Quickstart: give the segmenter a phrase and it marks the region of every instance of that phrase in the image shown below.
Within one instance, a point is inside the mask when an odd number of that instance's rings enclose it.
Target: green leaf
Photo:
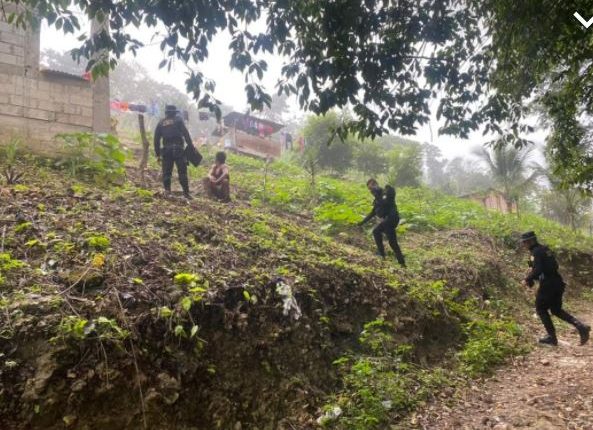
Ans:
[[[175,336],[180,337],[186,337],[186,333],[184,328],[182,325],[178,325],[174,328],[174,332]]]
[[[165,306],[164,306],[159,309],[159,315],[164,318],[168,318],[168,317],[172,316],[173,312],[169,307]]]
[[[181,301],[181,303],[182,309],[186,311],[187,312],[189,312],[191,308],[193,303],[191,298],[186,296]]]

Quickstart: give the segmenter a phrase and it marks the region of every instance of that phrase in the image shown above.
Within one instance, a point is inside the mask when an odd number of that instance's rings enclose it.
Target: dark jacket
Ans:
[[[360,224],[364,224],[376,216],[390,221],[394,221],[397,225],[399,221],[399,215],[395,199],[396,195],[395,189],[389,185],[386,185],[384,189],[378,188],[374,193],[375,198],[373,204],[373,209]]]
[[[531,270],[525,280],[531,287],[535,281],[539,281],[540,286],[557,284],[563,286],[564,284],[561,276],[558,271],[559,266],[553,252],[546,246],[539,244],[535,244],[530,249],[531,256],[530,263]]]
[[[179,146],[183,148],[184,147],[184,139],[188,146],[193,146],[190,135],[183,121],[180,117],[176,116],[177,117],[168,117],[161,120],[156,127],[154,137],[154,145],[155,153],[158,158],[161,154],[161,140],[163,141],[163,145],[165,148],[171,146]]]

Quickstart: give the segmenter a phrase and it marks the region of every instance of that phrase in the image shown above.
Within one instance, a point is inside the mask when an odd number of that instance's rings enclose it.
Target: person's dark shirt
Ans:
[[[154,139],[154,149],[157,157],[161,156],[161,140],[165,147],[174,145],[183,146],[184,139],[188,146],[193,146],[190,135],[183,121],[178,115],[174,117],[166,117],[159,122],[155,130]]]
[[[530,262],[531,270],[525,280],[531,287],[535,281],[543,282],[548,281],[563,281],[558,271],[559,267],[556,259],[552,251],[546,246],[537,243],[530,248],[531,257]]]
[[[384,189],[378,187],[373,193],[375,197],[372,210],[361,223],[361,225],[366,223],[374,217],[376,216],[380,218],[396,221],[399,220],[399,215],[395,199],[396,195],[395,189],[389,185],[386,185]]]

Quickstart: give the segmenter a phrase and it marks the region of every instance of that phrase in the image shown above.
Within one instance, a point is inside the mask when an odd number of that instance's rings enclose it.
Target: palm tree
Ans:
[[[532,155],[532,148],[520,149],[510,146],[498,146],[490,150],[483,147],[478,147],[473,150],[474,155],[486,163],[490,171],[494,184],[495,189],[503,194],[510,213],[513,203],[517,205],[517,213],[518,211],[518,201],[521,196],[525,195],[532,186],[540,173],[540,169],[538,165],[534,163],[529,163]]]

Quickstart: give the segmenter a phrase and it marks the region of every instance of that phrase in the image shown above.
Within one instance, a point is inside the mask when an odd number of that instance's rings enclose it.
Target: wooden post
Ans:
[[[141,137],[143,150],[142,151],[142,155],[139,167],[141,174],[141,180],[144,187],[145,181],[145,172],[147,168],[149,153],[149,142],[146,136],[145,123],[145,119],[143,114],[139,114],[138,116],[140,135]]]

